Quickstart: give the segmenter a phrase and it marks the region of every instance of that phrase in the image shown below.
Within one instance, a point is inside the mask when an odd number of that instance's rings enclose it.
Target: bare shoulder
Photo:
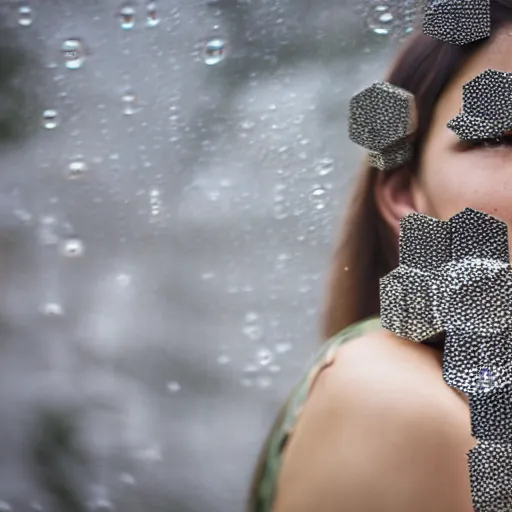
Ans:
[[[466,452],[477,443],[470,435],[469,413],[466,403],[442,380],[442,355],[431,348],[401,339],[383,329],[365,335],[341,346],[332,365],[320,374],[306,403],[294,432],[284,452],[273,512],[305,512],[322,511],[367,512],[406,511],[468,512],[472,510]]]

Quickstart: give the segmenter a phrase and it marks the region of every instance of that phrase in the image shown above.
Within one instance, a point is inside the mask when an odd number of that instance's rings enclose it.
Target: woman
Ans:
[[[397,169],[383,172],[366,164],[361,171],[345,220],[341,240],[334,254],[323,321],[323,335],[327,341],[310,373],[299,383],[280,412],[260,456],[252,485],[248,512],[473,512],[467,453],[474,446],[467,398],[445,384],[442,374],[444,340],[440,337],[429,344],[418,344],[399,338],[379,326],[379,279],[398,266],[399,219],[416,211],[445,221],[467,207],[482,211],[512,225],[512,137],[490,140],[462,141],[446,125],[462,108],[462,86],[487,69],[512,72],[512,0],[491,0],[492,36],[460,47],[425,36],[419,28],[406,42],[386,81],[414,94],[418,111],[418,128],[415,135],[413,160]]]

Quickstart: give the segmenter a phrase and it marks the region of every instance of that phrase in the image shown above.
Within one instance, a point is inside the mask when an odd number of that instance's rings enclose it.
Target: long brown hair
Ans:
[[[324,341],[353,323],[379,313],[379,279],[398,266],[398,249],[396,237],[379,214],[374,197],[374,189],[379,170],[364,162],[360,170],[342,222],[341,229],[333,252],[326,290],[326,297],[321,318],[321,334]],[[393,64],[385,80],[414,94],[418,112],[418,127],[414,140],[414,157],[410,163],[393,171],[387,171],[388,176],[396,172],[412,175],[418,168],[419,157],[428,131],[436,104],[443,90],[462,66],[488,39],[483,39],[467,45],[459,46],[443,42],[423,34],[420,26],[408,37]],[[258,491],[260,482],[265,470],[267,452],[272,436],[284,417],[287,403],[281,408],[260,454],[251,485],[248,512],[260,512]],[[491,0],[491,19],[493,33],[512,21],[512,0]]]

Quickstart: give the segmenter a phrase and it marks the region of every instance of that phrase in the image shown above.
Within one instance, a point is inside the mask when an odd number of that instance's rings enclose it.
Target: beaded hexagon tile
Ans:
[[[398,335],[416,342],[422,342],[441,332],[446,334],[443,364],[443,378],[448,385],[466,394],[469,398],[471,433],[480,443],[467,453],[473,503],[475,512],[503,512],[512,510],[512,272],[509,257],[507,225],[491,216],[473,209],[468,208],[446,221],[442,221],[419,214],[408,215],[401,220],[399,267],[381,279],[381,321],[383,326]]]
[[[377,82],[352,97],[349,106],[349,138],[357,144],[369,150],[369,157],[371,165],[383,171],[395,168],[409,161],[413,152],[410,137],[415,131],[417,126],[417,114],[414,96],[410,92],[386,82]]]
[[[451,44],[464,45],[491,36],[491,9],[490,0],[425,0],[423,23],[423,30],[424,34]]]
[[[463,102],[461,114],[451,119],[447,125],[460,139],[484,139],[500,137],[512,129],[512,73],[496,70],[488,69],[463,85],[463,91],[462,96]]]

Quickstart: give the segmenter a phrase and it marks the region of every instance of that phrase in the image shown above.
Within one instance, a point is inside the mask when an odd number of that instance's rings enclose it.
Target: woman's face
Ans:
[[[461,141],[454,132],[447,128],[447,123],[460,112],[462,105],[462,86],[488,68],[512,73],[512,26],[497,32],[466,64],[454,78],[442,95],[436,107],[430,131],[426,140],[420,162],[419,172],[414,179],[412,190],[416,210],[427,215],[443,220],[447,220],[467,207],[473,208],[490,214],[508,224],[510,243],[512,249],[512,136],[502,142],[486,142],[474,141],[474,145],[466,141]]]

